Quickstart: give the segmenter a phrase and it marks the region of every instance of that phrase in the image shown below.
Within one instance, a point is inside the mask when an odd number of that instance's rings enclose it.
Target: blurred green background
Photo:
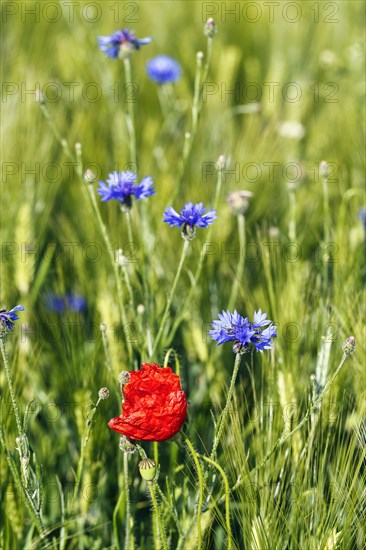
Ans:
[[[111,2],[2,2],[2,62],[1,301],[10,307],[20,303],[27,307],[14,334],[7,339],[18,397],[24,411],[26,403],[35,399],[28,434],[44,472],[44,483],[51,487],[56,474],[65,487],[73,482],[88,405],[103,385],[111,388],[111,398],[99,407],[88,450],[84,487],[92,486],[95,494],[80,503],[81,518],[72,525],[71,547],[108,548],[113,546],[110,522],[121,485],[121,459],[117,437],[105,424],[119,409],[117,374],[147,360],[147,333],[156,334],[178,263],[182,242],[179,232],[162,223],[163,211],[172,203],[178,210],[190,200],[212,207],[217,179],[216,162],[224,154],[227,164],[212,238],[214,253],[207,256],[198,288],[173,339],[152,359],[161,365],[168,345],[176,350],[190,405],[187,430],[200,451],[210,447],[213,430],[208,410],[223,404],[223,389],[230,381],[232,358],[230,347],[219,349],[205,336],[210,322],[227,305],[240,258],[231,252],[238,244],[236,220],[225,200],[229,192],[240,188],[254,192],[246,218],[247,256],[236,307],[245,317],[261,307],[280,326],[274,354],[253,358],[253,380],[243,367],[238,388],[243,423],[258,398],[306,406],[310,375],[316,370],[317,355],[324,336],[332,337],[330,368],[336,369],[342,341],[353,333],[357,342],[356,352],[340,376],[334,391],[339,429],[348,433],[365,414],[364,325],[364,230],[358,211],[364,204],[364,124],[364,3],[352,0],[345,2],[193,2],[179,1]],[[128,365],[109,257],[78,172],[51,130],[33,96],[36,88],[43,91],[52,121],[74,155],[74,143],[81,143],[84,168],[91,167],[103,181],[116,166],[121,170],[129,166],[128,135],[125,122],[126,94],[122,61],[106,58],[98,48],[97,37],[125,27],[135,29],[137,37],[151,36],[153,41],[132,56],[139,176],[152,175],[158,193],[144,207],[136,204],[131,213],[137,261],[128,263],[136,303],[145,306],[143,314],[128,310],[136,364]],[[218,27],[196,136],[182,179],[179,173],[185,133],[190,131],[197,51],[207,52],[203,24],[212,14]],[[167,115],[162,112],[157,86],[146,76],[145,67],[151,56],[164,53],[180,62],[183,76],[174,87],[175,100]],[[1,533],[3,546],[22,547],[27,532],[23,507],[4,497],[1,514],[6,520]],[[200,230],[192,244],[174,301],[170,323],[179,314],[205,243],[205,230]],[[135,543],[149,548],[149,505],[133,465],[133,496],[139,528]],[[126,225],[117,204],[100,204],[100,210],[116,249],[127,247]],[[84,312],[58,314],[47,309],[45,293],[83,295],[88,306]],[[318,165],[324,159],[332,166],[328,181],[331,225],[325,233],[323,188]],[[161,445],[161,460],[166,474],[181,464],[183,452],[168,442]],[[44,513],[48,526],[61,521],[57,492],[53,487],[45,500]],[[106,322],[112,363],[110,372],[106,369],[99,323]],[[14,450],[14,421],[2,406],[2,422],[7,428],[9,449]],[[238,546],[250,543],[243,527],[238,528]],[[205,545],[220,548],[220,529],[216,538],[207,536]],[[2,459],[3,496],[10,476]],[[1,392],[6,403],[6,379],[1,373]],[[271,547],[254,538],[252,526],[253,548]],[[279,413],[275,424],[280,434],[283,421]],[[298,537],[309,548],[316,540]],[[259,451],[264,432],[256,433]],[[242,441],[251,437],[243,426]]]

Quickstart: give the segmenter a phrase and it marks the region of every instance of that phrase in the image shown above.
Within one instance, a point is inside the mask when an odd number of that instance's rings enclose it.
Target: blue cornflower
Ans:
[[[69,293],[66,294],[66,296],[62,296],[51,293],[47,293],[45,296],[46,304],[49,310],[53,311],[56,313],[63,313],[67,310],[75,312],[80,312],[86,309],[86,301],[83,297]]]
[[[151,177],[144,177],[139,184],[135,185],[137,179],[137,175],[130,171],[123,171],[119,172],[115,171],[109,174],[109,177],[104,184],[103,180],[99,182],[98,192],[102,198],[103,203],[110,200],[119,200],[122,207],[132,208],[132,198],[135,197],[137,201],[155,194],[154,183]]]
[[[206,228],[216,220],[216,211],[212,209],[205,213],[206,209],[203,205],[203,203],[194,204],[191,202],[185,204],[180,213],[177,213],[173,207],[166,208],[163,218],[164,222],[168,223],[171,227],[175,226],[182,227],[182,233],[184,238],[191,239],[195,236],[195,227]]]
[[[24,306],[18,305],[8,311],[5,309],[1,309],[0,312],[0,334],[5,332],[6,331],[5,326],[11,331],[13,331],[13,326],[15,321],[19,319],[18,315],[14,312],[18,311],[22,311],[25,309]]]
[[[366,209],[365,207],[361,207],[359,211],[359,217],[363,224],[365,230],[366,232]]]
[[[116,31],[112,36],[98,36],[99,47],[106,56],[113,58],[125,58],[130,56],[133,50],[139,50],[141,46],[151,42],[152,38],[137,39],[134,32],[126,28],[125,29]]]
[[[236,310],[232,313],[229,311],[224,311],[218,315],[219,320],[212,321],[212,329],[209,334],[213,340],[217,341],[217,346],[229,341],[234,341],[233,348],[234,353],[247,353],[250,349],[250,344],[253,344],[257,352],[261,352],[266,349],[271,349],[273,345],[272,338],[277,337],[276,329],[267,318],[267,313],[262,313],[261,309],[254,313],[254,320],[251,324],[247,317],[243,318]]]
[[[158,55],[150,60],[147,65],[147,73],[150,79],[160,84],[175,82],[179,80],[181,68],[178,62],[172,58],[168,56],[164,55]]]

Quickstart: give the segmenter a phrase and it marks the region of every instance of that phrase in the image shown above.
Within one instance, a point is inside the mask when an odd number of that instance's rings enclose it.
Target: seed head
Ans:
[[[155,477],[156,473],[156,462],[153,460],[149,458],[144,458],[139,464],[139,470],[142,478],[147,481],[151,482]]]
[[[355,337],[351,336],[346,339],[342,346],[342,349],[346,355],[349,355],[355,351],[356,345]]]
[[[101,400],[106,400],[109,396],[109,389],[107,387],[103,387],[99,390],[98,395]]]

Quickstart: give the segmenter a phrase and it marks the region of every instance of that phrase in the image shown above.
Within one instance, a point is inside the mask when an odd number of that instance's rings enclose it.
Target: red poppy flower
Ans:
[[[156,364],[143,363],[141,370],[130,372],[130,379],[123,387],[124,400],[122,406],[122,414],[110,420],[108,426],[115,431],[124,435],[134,440],[161,441],[169,439],[175,435],[181,428],[187,416],[187,405],[186,394],[181,388],[179,376],[173,373],[170,367],[161,368]]]

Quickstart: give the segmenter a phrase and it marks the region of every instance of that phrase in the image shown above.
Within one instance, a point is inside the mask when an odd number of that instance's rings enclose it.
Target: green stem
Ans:
[[[203,95],[203,84],[207,79],[210,63],[212,51],[212,38],[208,37],[206,59],[204,70],[202,75],[202,65],[203,55],[201,51],[196,54],[196,69],[194,89],[194,94],[192,110],[192,128],[191,132],[186,132],[183,150],[182,161],[180,168],[180,171],[178,179],[180,188],[183,179],[187,163],[195,137],[198,125],[199,117],[202,109],[203,103],[202,99]]]
[[[191,453],[193,460],[195,464],[198,477],[199,488],[198,499],[196,510],[197,520],[197,550],[201,549],[202,539],[201,524],[201,520],[203,497],[203,487],[204,483],[201,466],[198,459],[198,455],[195,450],[192,444],[188,438],[185,438],[185,442]]]
[[[105,357],[105,363],[106,367],[109,372],[112,372],[112,365],[110,353],[109,344],[106,332],[106,328],[104,329],[105,328],[101,329],[101,330],[103,346]]]
[[[6,376],[8,384],[13,410],[15,416],[18,432],[19,439],[20,441],[19,445],[21,449],[21,457],[23,453],[23,440],[22,442],[23,435],[23,431],[21,422],[20,417],[19,409],[16,401],[15,394],[12,382],[10,370],[7,358],[4,340],[4,336],[0,336],[0,345],[2,357],[4,363]]]
[[[155,482],[153,481],[148,482],[148,486],[152,502],[155,515],[158,523],[159,529],[160,539],[163,550],[168,550],[168,546],[165,534],[161,517],[156,497],[155,490]],[[158,541],[154,537],[154,545],[157,550],[161,548]]]
[[[87,187],[97,221],[109,255],[114,273],[116,283],[118,300],[123,329],[125,336],[128,355],[129,360],[132,365],[133,355],[131,343],[129,340],[129,336],[127,330],[127,319],[124,304],[123,292],[120,278],[118,270],[118,265],[115,261],[112,248],[105,225],[102,220],[101,215],[96,200],[93,186],[88,183]]]
[[[124,211],[126,219],[127,226],[128,240],[129,243],[134,243],[132,231],[132,227],[130,211],[127,207]]]
[[[176,274],[169,296],[167,302],[165,310],[163,314],[158,333],[155,339],[152,351],[152,355],[154,355],[161,338],[164,328],[170,309],[176,288],[178,281],[180,277],[184,262],[189,248],[190,242],[189,240],[185,240],[180,260]]]
[[[159,457],[158,442],[154,441],[153,444],[153,448],[154,460],[156,464],[157,466],[159,462]]]
[[[329,201],[328,184],[328,180],[327,176],[322,178],[323,200],[324,223],[324,239],[326,244],[330,242],[330,214]]]
[[[118,550],[120,550],[121,547],[119,543],[118,531],[117,524],[117,518],[120,506],[123,499],[125,495],[124,491],[121,491],[117,502],[113,512],[113,530],[115,541],[116,547],[117,545]]]
[[[125,530],[125,540],[124,549],[129,550],[130,544],[131,510],[130,503],[128,477],[128,453],[124,453],[123,459],[124,463],[124,481],[125,499],[126,507]]]
[[[208,248],[204,247],[201,253],[198,265],[190,289],[183,302],[180,308],[180,312],[174,323],[168,338],[169,342],[171,342],[177,330],[185,315],[187,307],[191,305],[195,290],[196,290],[198,281],[201,275]],[[218,175],[215,193],[214,204],[213,208],[216,212],[218,205],[222,185],[223,177],[224,164],[220,163],[218,171]],[[207,238],[207,243],[210,244],[213,229],[213,225],[211,224],[208,229]]]
[[[122,268],[128,292],[129,293],[130,305],[133,311],[135,309],[134,304],[134,300],[132,287],[129,276],[127,267],[124,261],[123,260],[122,267]],[[132,244],[133,244],[132,227],[131,222],[131,218],[129,209],[125,209],[124,212],[126,217],[128,237],[128,242]]]
[[[207,457],[203,455],[200,455],[201,458],[215,467],[220,473],[224,482],[225,492],[225,510],[226,524],[228,539],[227,550],[231,550],[232,544],[232,534],[230,518],[230,489],[228,480],[226,475],[224,471],[220,465],[212,459]]]
[[[15,485],[19,493],[24,495],[25,499],[25,504],[30,515],[39,532],[42,539],[46,537],[44,528],[40,512],[36,509],[30,494],[22,483],[22,482],[12,457],[9,452],[6,446],[5,440],[2,428],[0,428],[0,442],[4,452],[8,465],[14,480]]]
[[[252,469],[249,474],[236,483],[232,488],[232,491],[236,490],[245,483],[247,477],[248,477],[255,472],[261,469],[281,446],[298,431],[302,428],[309,418],[310,416],[319,405],[340,371],[348,355],[345,352],[335,372],[325,385],[323,390],[315,400],[311,404],[303,418],[297,426],[288,432],[284,432],[274,445],[272,449],[259,464]]]
[[[245,244],[246,240],[245,231],[245,217],[242,213],[238,217],[238,225],[239,247],[239,261],[236,275],[232,289],[228,309],[231,311],[234,307],[236,303],[239,288],[242,282],[245,260]]]
[[[205,83],[207,78],[211,59],[212,51],[213,38],[211,37],[207,37],[207,46],[206,61],[203,74],[202,83]]]
[[[217,448],[219,444],[222,433],[225,425],[225,421],[229,411],[234,392],[235,384],[241,361],[242,355],[237,352],[236,356],[232,376],[226,403],[218,422],[216,428],[217,433],[215,434],[214,441],[210,457],[212,459],[215,457]]]
[[[290,214],[289,229],[289,237],[290,241],[295,242],[296,240],[296,197],[295,190],[290,188],[289,193],[289,210]]]
[[[202,67],[203,52],[198,52],[196,55],[196,71],[194,89],[194,96],[192,110],[192,139],[195,134],[197,129],[198,121],[200,110],[201,103],[200,102],[201,97]]]
[[[102,398],[98,398],[98,400],[91,412],[86,421],[86,427],[82,441],[81,447],[81,451],[79,460],[77,468],[75,484],[73,496],[73,506],[75,506],[76,498],[77,498],[80,485],[83,468],[85,460],[86,450],[87,444],[89,440],[92,427],[92,420],[96,412],[98,406]]]
[[[63,149],[65,154],[70,160],[75,161],[74,157],[67,143],[66,139],[61,136],[50,114],[46,105],[41,103],[40,107],[42,112],[45,117],[48,124],[55,137]]]
[[[134,118],[134,104],[132,100],[130,102],[127,97],[127,110],[126,119],[127,127],[129,135],[129,140],[131,161],[137,169],[136,141],[135,129]],[[131,74],[131,66],[129,57],[123,59],[124,62],[125,73],[126,91],[128,86],[133,84]]]

